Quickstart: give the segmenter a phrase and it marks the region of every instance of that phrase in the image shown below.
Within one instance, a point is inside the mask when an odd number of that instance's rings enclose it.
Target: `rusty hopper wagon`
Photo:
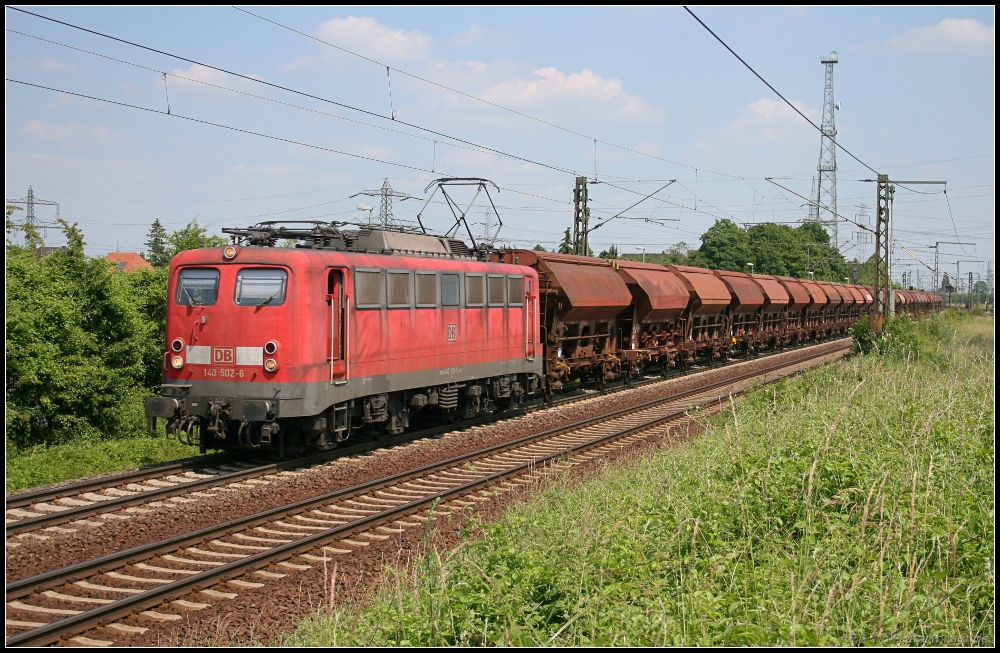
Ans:
[[[732,348],[741,350],[745,353],[754,353],[758,347],[760,311],[766,301],[760,287],[749,274],[729,271],[715,271],[715,275],[722,280],[730,292],[732,299],[729,309],[730,332]]]

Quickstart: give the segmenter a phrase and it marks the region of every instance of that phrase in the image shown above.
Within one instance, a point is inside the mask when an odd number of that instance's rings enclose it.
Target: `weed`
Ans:
[[[946,315],[927,321],[900,320],[891,332],[899,345],[875,344],[868,353],[756,391],[707,423],[699,438],[616,467],[584,483],[555,482],[538,497],[508,512],[498,523],[479,526],[482,536],[448,555],[430,548],[407,572],[399,571],[363,607],[346,607],[333,624],[326,614],[306,621],[287,642],[302,645],[631,645],[992,645],[994,618],[994,363],[991,319]]]

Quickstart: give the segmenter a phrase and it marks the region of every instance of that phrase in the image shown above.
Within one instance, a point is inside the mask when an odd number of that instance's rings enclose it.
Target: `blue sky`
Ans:
[[[196,216],[213,230],[271,219],[358,220],[359,191],[378,188],[387,176],[394,188],[420,198],[395,205],[397,217],[414,219],[429,181],[441,175],[490,178],[502,188],[494,197],[505,225],[499,239],[514,245],[554,247],[571,220],[573,173],[596,175],[603,183],[589,188],[595,220],[613,215],[674,178],[678,182],[592,235],[595,251],[614,243],[623,251],[660,251],[681,240],[698,245],[698,236],[719,216],[743,223],[800,220],[804,202],[763,178],[784,177],[782,185],[808,196],[819,153],[819,134],[776,97],[681,8],[409,8],[405,7],[265,8],[253,12],[374,60],[369,61],[231,8],[59,8],[31,11],[317,97],[306,97],[6,9],[6,77],[164,112],[169,91],[170,116],[6,82],[6,198],[23,198],[30,183],[39,197],[58,202],[63,217],[81,223],[91,253],[143,249],[146,231],[155,217],[174,230]],[[896,238],[929,263],[934,241],[961,241],[963,245],[942,245],[943,263],[994,257],[995,36],[993,8],[931,8],[694,8],[699,17],[803,112],[818,123],[822,111],[823,55],[835,49],[839,141],[866,163],[899,179],[948,179],[950,206],[934,187],[916,187],[929,195],[899,190],[895,202]],[[875,202],[871,173],[842,152],[839,156],[839,210],[849,217]],[[537,121],[397,72],[403,71],[528,115]],[[431,226],[447,227],[444,207],[433,202],[424,214]],[[294,141],[299,145],[195,122],[190,118]],[[898,252],[899,271],[917,271],[906,253]],[[961,270],[985,273],[985,263],[964,263]],[[38,218],[50,220],[53,210],[39,206]],[[848,242],[844,252],[851,258],[861,247]],[[469,218],[483,222],[481,201]],[[47,244],[59,244],[59,235],[47,230]],[[842,241],[857,229],[843,224]],[[486,153],[478,144],[513,156]]]

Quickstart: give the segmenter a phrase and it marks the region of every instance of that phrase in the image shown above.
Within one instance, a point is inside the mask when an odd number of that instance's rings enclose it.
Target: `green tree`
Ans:
[[[687,243],[682,241],[673,245],[664,252],[658,258],[658,262],[667,265],[688,265],[692,249]]]
[[[532,251],[537,251],[546,252],[547,250],[540,244],[536,244],[532,249],[534,250]]]
[[[157,217],[152,224],[149,230],[146,243],[147,253],[146,257],[150,264],[155,268],[160,268],[169,265],[170,257],[167,250],[168,242],[168,234]]]
[[[747,271],[746,263],[751,262],[751,254],[747,232],[728,219],[720,219],[701,236],[702,243],[698,250],[690,257],[691,264],[712,269],[722,270]]]
[[[571,235],[571,228],[566,228],[563,239],[560,243],[558,250],[559,253],[564,254],[569,254],[573,253],[573,245]]]
[[[165,311],[155,303],[165,301],[166,271],[155,273],[114,274],[111,265],[102,258],[88,258],[84,253],[84,237],[77,225],[59,220],[68,248],[39,258],[30,247],[9,244],[6,248],[6,377],[5,398],[6,440],[8,447],[17,448],[68,441],[74,438],[113,438],[138,434],[143,428],[142,397],[158,379],[163,345],[162,324]]]
[[[196,217],[183,228],[173,232],[166,238],[169,244],[168,253],[170,258],[182,251],[204,247],[218,247],[226,245],[228,240],[222,236],[208,235],[208,229],[198,224]]]
[[[748,261],[754,263],[754,271],[763,274],[799,277],[805,276],[805,252],[800,235],[791,226],[768,223],[764,223],[751,226],[747,232],[751,252]]]
[[[608,250],[602,250],[598,256],[598,258],[605,259],[619,259],[619,253],[616,245],[612,244]]]

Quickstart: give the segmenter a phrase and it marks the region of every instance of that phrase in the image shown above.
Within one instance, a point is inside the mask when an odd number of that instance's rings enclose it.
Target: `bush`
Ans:
[[[920,340],[915,321],[908,314],[902,314],[898,316],[891,316],[880,333],[872,333],[870,320],[869,316],[864,316],[850,328],[851,334],[854,339],[854,352],[867,355],[872,354],[902,359],[907,358],[916,358],[921,354]]]
[[[76,438],[120,438],[141,434],[145,423],[141,399],[159,382],[162,351],[166,271],[117,273],[105,259],[84,256],[82,234],[75,225],[62,223],[69,250],[37,257],[33,247],[6,245],[6,443],[16,449],[61,443]]]

